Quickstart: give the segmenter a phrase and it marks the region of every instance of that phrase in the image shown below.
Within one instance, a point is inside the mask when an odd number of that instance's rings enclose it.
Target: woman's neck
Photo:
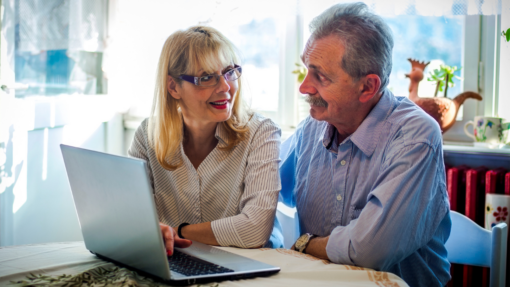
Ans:
[[[218,123],[207,123],[207,124],[184,120],[184,135],[183,148],[186,154],[193,165],[197,169],[200,164],[207,156],[216,146],[218,142],[215,136],[216,126],[217,128]]]

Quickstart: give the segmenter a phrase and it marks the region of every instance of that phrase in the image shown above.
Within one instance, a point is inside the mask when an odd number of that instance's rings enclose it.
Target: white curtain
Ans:
[[[18,50],[36,52],[43,50],[60,50],[64,49],[77,51],[98,52],[102,52],[105,47],[107,12],[107,0],[18,0],[16,4],[17,15],[16,24],[19,25],[19,41]]]
[[[22,65],[16,65],[16,76],[20,75],[21,81],[36,91],[26,93],[30,95],[36,93],[39,87],[57,87],[63,93],[95,94],[106,92],[104,74],[102,69],[103,53],[106,49],[107,34],[108,0],[13,0],[4,2],[4,19],[14,19],[15,41],[15,52]],[[69,75],[48,83],[42,83],[48,72],[42,56],[38,56],[50,51],[60,51],[65,50],[66,56],[74,61]],[[13,25],[5,21],[5,28]],[[12,51],[7,57],[15,57]],[[53,61],[51,65],[59,65]],[[7,30],[2,27],[3,33]]]
[[[430,16],[475,15],[494,15],[501,14],[502,1],[509,1],[507,0],[357,0],[365,3],[377,14],[384,16],[411,15]],[[336,3],[353,2],[358,2],[355,0],[333,0],[317,1],[299,0],[303,11],[317,10],[322,11],[328,7]]]

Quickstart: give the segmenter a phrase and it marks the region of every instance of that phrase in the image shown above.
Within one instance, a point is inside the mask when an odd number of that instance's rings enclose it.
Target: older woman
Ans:
[[[210,27],[196,26],[183,31],[178,31],[169,36],[164,45],[159,60],[156,85],[151,116],[143,122],[136,133],[128,155],[147,160],[162,231],[168,253],[172,253],[174,244],[179,247],[188,247],[193,240],[212,245],[231,246],[246,248],[280,245],[281,241],[268,242],[273,226],[279,190],[281,189],[278,164],[281,130],[269,119],[263,118],[249,111],[245,106],[241,95],[242,69],[232,43],[218,31]]]

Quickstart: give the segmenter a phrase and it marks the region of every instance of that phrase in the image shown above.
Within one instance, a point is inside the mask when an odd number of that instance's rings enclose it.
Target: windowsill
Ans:
[[[121,113],[125,112],[119,103],[119,99],[110,95],[70,95],[48,96],[34,96],[23,98],[13,98],[6,95],[2,95],[2,99],[10,107],[7,112],[11,114],[9,121],[16,122],[19,127],[27,131],[48,128],[54,128],[76,123],[94,121],[99,121],[104,122],[108,121],[117,113]]]
[[[491,156],[497,155],[506,156],[510,157],[510,145],[507,144],[508,148],[496,148],[474,147],[474,143],[456,142],[451,142],[445,141],[443,146],[444,154],[451,153],[471,154],[482,155],[493,155]]]

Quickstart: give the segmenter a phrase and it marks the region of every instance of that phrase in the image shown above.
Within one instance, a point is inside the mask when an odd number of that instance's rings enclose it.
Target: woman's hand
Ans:
[[[175,244],[176,247],[183,248],[189,247],[192,243],[192,241],[190,240],[180,238],[175,229],[163,223],[159,223],[166,249],[169,256],[173,254],[173,249]]]

